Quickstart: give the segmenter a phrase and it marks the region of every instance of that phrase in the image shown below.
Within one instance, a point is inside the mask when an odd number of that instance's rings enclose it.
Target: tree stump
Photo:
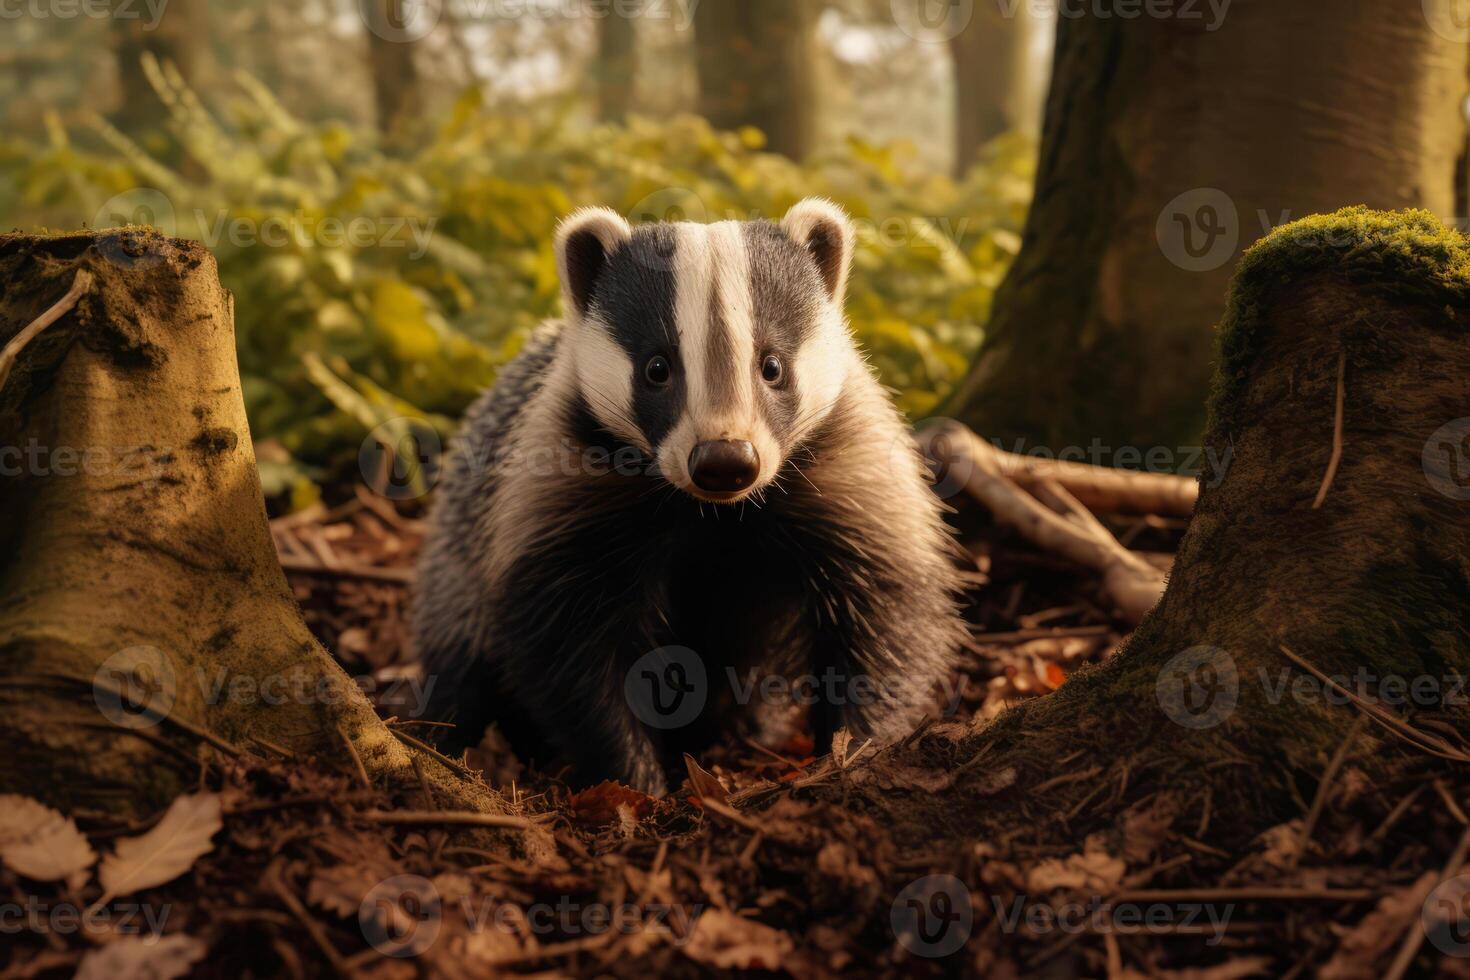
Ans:
[[[272,546],[236,365],[232,297],[218,282],[215,260],[203,246],[140,230],[50,237],[0,235],[0,346],[8,343],[82,276],[92,283],[61,317],[27,341],[0,393],[0,703],[0,730],[6,743],[0,790],[34,796],[62,808],[149,813],[195,782],[202,753],[250,751],[317,755],[369,778],[411,774],[409,753],[303,623]],[[495,810],[494,797],[430,763],[424,770],[458,800]]]
[[[1400,739],[1385,732],[1415,711],[1400,691],[1419,681],[1423,710],[1454,712],[1453,697],[1470,668],[1470,243],[1425,211],[1382,213],[1355,208],[1286,225],[1254,246],[1242,260],[1220,335],[1220,359],[1206,444],[1233,460],[1223,482],[1203,487],[1165,595],[1123,649],[1098,669],[1080,673],[1048,697],[1028,702],[967,737],[933,733],[875,758],[873,765],[954,767],[975,759],[942,794],[892,794],[865,787],[866,803],[916,843],[934,840],[936,826],[961,839],[1030,823],[1040,834],[1076,835],[1110,826],[1127,805],[1161,790],[1179,795],[1198,818],[1209,811],[1207,839],[1218,848],[1241,849],[1259,832],[1300,814],[1299,800],[1357,721],[1359,709],[1312,674],[1320,671],[1389,711],[1363,738]],[[1455,758],[1464,753],[1426,730],[1410,729],[1419,749]],[[1060,774],[1085,774],[1096,767],[1097,776],[1048,784]],[[1092,806],[1064,817],[1096,793]]]

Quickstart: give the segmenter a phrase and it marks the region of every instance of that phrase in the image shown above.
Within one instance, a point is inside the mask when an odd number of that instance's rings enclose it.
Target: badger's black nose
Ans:
[[[746,489],[754,483],[759,473],[759,457],[754,447],[749,441],[733,440],[715,440],[698,443],[689,456],[688,465],[693,482],[701,489],[712,492],[738,492]]]

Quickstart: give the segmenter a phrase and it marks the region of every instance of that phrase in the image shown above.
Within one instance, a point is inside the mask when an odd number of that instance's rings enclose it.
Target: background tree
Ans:
[[[963,175],[974,161],[981,146],[995,137],[1023,125],[1027,78],[1029,33],[1025,16],[1027,4],[1018,2],[1010,12],[1003,4],[977,3],[970,21],[949,42],[953,66],[955,89],[955,164],[957,174]]]
[[[620,15],[615,9],[598,21],[598,47],[593,75],[596,88],[594,94],[600,119],[616,121],[626,116],[633,107],[638,65],[637,34],[634,18]]]
[[[1225,287],[1240,249],[1286,219],[1357,202],[1380,208],[1423,206],[1445,216],[1454,214],[1456,161],[1465,143],[1460,103],[1466,89],[1467,44],[1432,28],[1416,3],[1411,10],[1389,0],[1342,4],[1321,0],[1282,5],[1263,0],[1237,0],[1223,19],[1123,19],[1086,16],[1061,18],[1034,200],[1019,256],[998,292],[982,352],[948,409],[991,437],[1037,439],[1051,445],[1191,442],[1201,427],[1212,337]]]
[[[700,112],[718,128],[756,127],[767,135],[769,149],[800,160],[810,152],[814,142],[817,102],[816,68],[817,58],[815,26],[818,7],[814,0],[706,0],[694,12],[700,93]]]
[[[119,102],[112,116],[113,123],[124,132],[138,133],[158,126],[162,118],[156,94],[147,76],[143,60],[150,55],[160,63],[172,65],[187,84],[198,85],[208,59],[210,16],[208,0],[174,0],[159,6],[156,23],[147,5],[117,0],[111,20],[113,45],[118,75]]]
[[[369,59],[378,127],[385,134],[393,134],[408,120],[414,118],[422,107],[420,79],[414,56],[417,43],[405,29],[413,10],[404,0],[370,0],[373,5],[366,32],[369,46]]]

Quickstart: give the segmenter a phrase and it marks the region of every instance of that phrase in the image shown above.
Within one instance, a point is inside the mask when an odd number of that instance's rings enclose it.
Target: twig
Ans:
[[[303,925],[337,972],[342,973],[343,958],[319,924],[287,886],[283,876],[284,872],[282,866],[278,863],[265,875],[266,883],[288,909]]]
[[[415,576],[412,569],[387,568],[350,563],[343,563],[330,567],[318,561],[282,555],[277,557],[281,566],[286,571],[301,574],[319,575],[325,577],[354,578],[400,585],[408,585],[413,583]]]
[[[1297,887],[1245,886],[1247,887],[1187,889],[1144,889],[1118,892],[1115,901],[1138,903],[1184,901],[1239,901],[1243,902],[1264,901],[1340,901],[1351,902],[1372,900],[1381,896],[1381,890],[1369,888],[1342,889]]]
[[[390,726],[389,730],[402,742],[425,753],[463,778],[473,780],[475,775],[465,767],[439,752],[427,743],[396,728]]]
[[[1372,720],[1411,745],[1431,755],[1459,762],[1470,762],[1470,754],[1457,749],[1441,738],[1421,731],[1385,709],[1367,702],[1350,690],[1338,684],[1327,675],[1279,642],[1277,648],[1295,664],[1313,675],[1332,690],[1349,698],[1355,706]]]
[[[93,276],[87,269],[79,269],[76,274],[71,286],[66,294],[27,326],[21,329],[0,351],[0,389],[4,386],[20,353],[35,336],[58,320],[73,308],[76,303],[93,286]]]
[[[1346,351],[1340,352],[1337,378],[1336,397],[1332,450],[1327,469],[1322,482],[1312,506],[1314,510],[1321,507],[1336,475],[1342,455],[1345,395],[1345,377]]]
[[[365,788],[372,789],[372,783],[361,757],[356,747],[339,720],[336,725],[336,731],[352,760],[359,778]]]
[[[1415,916],[1402,945],[1390,968],[1384,976],[1384,980],[1401,980],[1409,968],[1428,932],[1427,923],[1423,923],[1424,927],[1415,928],[1421,924],[1421,916]],[[1457,873],[1470,853],[1470,826],[1463,833],[1451,857],[1444,867],[1434,889],[1438,887]]]
[[[537,824],[529,818],[500,814],[481,813],[472,811],[369,811],[360,814],[360,818],[376,823],[385,824],[475,826],[495,828],[530,829]]]
[[[1332,784],[1343,764],[1351,747],[1361,732],[1366,721],[1366,716],[1360,715],[1331,758],[1321,778],[1310,809],[1302,825],[1298,848],[1295,853],[1289,857],[1287,864],[1288,868],[1294,868],[1305,853],[1311,839],[1315,826],[1319,820]]]

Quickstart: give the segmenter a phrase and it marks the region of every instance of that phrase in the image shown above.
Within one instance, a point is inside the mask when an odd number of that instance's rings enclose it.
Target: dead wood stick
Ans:
[[[1337,378],[1333,436],[1330,459],[1321,484],[1311,509],[1319,509],[1323,503],[1335,477],[1341,460],[1343,448],[1343,428],[1344,416],[1346,351],[1340,353]]]
[[[76,303],[93,285],[93,275],[83,268],[77,272],[67,293],[28,325],[20,330],[0,351],[0,387],[3,387],[15,362],[26,345],[37,335],[71,310]]]
[[[931,458],[942,462],[958,450],[970,457],[983,454],[991,460],[998,471],[1026,489],[1046,479],[1060,484],[1093,512],[1113,514],[1162,515],[1187,518],[1192,515],[1199,488],[1197,480],[1189,477],[1135,471],[1071,461],[1023,455],[998,449],[958,422],[948,422],[928,427],[916,434],[921,449]]]
[[[1013,527],[1038,546],[1103,574],[1103,585],[1122,617],[1135,624],[1157,603],[1164,589],[1164,576],[1145,561],[1127,550],[1081,505],[1080,501],[1057,481],[1043,481],[1035,487],[1040,494],[1051,500],[1069,515],[1065,517],[1022,489],[1002,471],[993,450],[963,427],[951,427],[959,432],[946,443],[946,462],[965,477],[965,490],[987,507],[999,521]]]

